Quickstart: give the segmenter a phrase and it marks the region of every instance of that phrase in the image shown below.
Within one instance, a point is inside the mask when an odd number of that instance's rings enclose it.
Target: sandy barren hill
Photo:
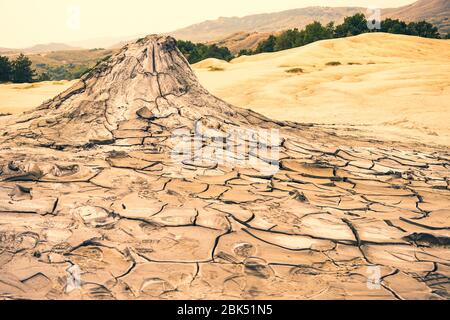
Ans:
[[[271,120],[255,112],[235,107],[215,97],[202,87],[171,37],[150,36],[123,48],[67,90],[33,110],[20,115],[0,117],[0,298],[167,299],[233,298],[258,299],[344,299],[348,298],[387,299],[449,299],[449,233],[450,209],[448,148],[402,145],[359,138],[349,139],[344,133],[332,128]]]
[[[194,65],[194,69],[203,84],[216,95],[236,105],[253,109],[275,119],[341,125],[351,125],[354,129],[359,128],[383,139],[405,140],[450,145],[449,117],[450,85],[450,40],[435,40],[406,36],[377,33],[360,35],[355,37],[317,42],[304,47],[278,52],[238,58],[229,63],[212,59],[206,60]]]

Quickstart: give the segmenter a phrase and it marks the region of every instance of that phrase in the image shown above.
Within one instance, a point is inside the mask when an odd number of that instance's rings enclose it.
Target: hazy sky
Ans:
[[[250,14],[279,11],[310,6],[354,6],[382,8],[387,7],[396,7],[411,3],[416,0],[223,0],[160,0],[156,1],[146,0],[127,0],[123,1],[109,0],[0,0],[0,47],[19,48],[33,45],[38,43],[61,42],[68,43],[102,37],[115,37],[167,32],[195,23],[201,22],[208,19],[215,19],[221,16],[242,16]]]

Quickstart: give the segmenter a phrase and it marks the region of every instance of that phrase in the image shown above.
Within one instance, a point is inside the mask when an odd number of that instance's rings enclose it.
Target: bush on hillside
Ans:
[[[7,82],[11,80],[12,72],[12,64],[10,60],[6,57],[0,56],[0,82]]]
[[[343,37],[353,36],[368,32],[370,31],[367,24],[367,20],[364,14],[360,13],[345,18],[343,23],[335,27],[334,33],[334,37],[338,38]]]
[[[237,56],[239,57],[241,56],[245,56],[243,55],[248,56],[253,54],[253,52],[249,49],[243,49],[241,50],[240,50]]]
[[[17,58],[10,63],[9,73],[2,74],[2,78],[6,79],[6,81],[12,81],[16,83],[20,83],[33,82],[33,78],[35,75],[35,70],[32,69],[32,63],[30,59],[26,56],[21,53]],[[8,67],[5,68],[7,73]],[[4,57],[2,60],[5,61]]]
[[[392,19],[388,18],[381,22],[381,27],[380,31],[383,32],[395,34],[402,34],[422,37],[429,38],[441,38],[437,28],[430,23],[423,21],[406,23],[397,19]]]
[[[304,72],[302,68],[301,68],[295,67],[297,68],[292,68],[285,71],[287,73],[291,73],[295,74],[302,73]]]
[[[412,22],[408,24],[407,34],[408,34],[421,37],[430,38],[436,38],[436,39],[440,38],[440,35],[438,31],[438,28],[432,25],[432,24],[425,21],[421,21],[417,22]]]
[[[208,58],[215,58],[224,60],[229,61],[234,58],[229,49],[225,47],[220,47],[214,44],[212,45],[208,45],[199,43],[195,44],[190,41],[177,40],[177,45],[179,49],[190,63],[192,64]]]
[[[276,51],[275,50],[275,43],[277,38],[273,35],[270,35],[267,39],[260,42],[259,43],[255,51],[255,53],[272,52]]]

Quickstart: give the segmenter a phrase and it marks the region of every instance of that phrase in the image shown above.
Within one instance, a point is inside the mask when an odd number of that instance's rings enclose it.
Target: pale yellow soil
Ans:
[[[450,41],[378,33],[318,42],[307,46],[284,51],[237,58],[229,63],[215,59],[208,59],[192,66],[203,85],[214,94],[232,104],[252,109],[274,119],[332,125],[357,136],[363,134],[377,139],[446,145],[450,145],[450,132],[448,124],[450,120]],[[12,84],[0,85],[0,113],[18,113],[36,106],[66,89],[73,83],[64,81],[33,84]],[[333,62],[341,65],[326,65]]]
[[[20,84],[4,84],[0,85],[0,113],[6,113],[17,114],[38,106],[45,100],[52,98],[61,92],[69,88],[75,81],[47,81],[45,82],[36,83],[28,84],[30,83]]]
[[[193,66],[202,84],[214,94],[233,104],[243,107],[249,108],[275,119],[329,124],[350,125],[378,138],[442,144],[446,145],[450,144],[450,132],[448,124],[450,120],[450,40],[434,40],[415,37],[379,33],[362,35],[350,38],[317,42],[307,46],[284,51],[237,58],[229,63],[212,59],[208,59]],[[303,69],[292,73],[286,71],[295,68]],[[331,62],[340,62],[338,66],[326,65]],[[223,71],[209,71],[215,67],[223,69]]]
[[[235,107],[211,95],[201,86],[172,38],[151,35],[123,49],[65,92],[37,109],[24,114],[0,117],[0,299],[163,299],[167,300],[224,299],[266,300],[271,299],[303,300],[316,299],[449,299],[450,259],[450,153],[448,148],[349,137],[349,129],[274,121],[253,111]]]
[[[349,137],[346,129],[271,120],[253,111],[235,107],[211,95],[201,86],[172,38],[151,35],[123,49],[65,92],[37,109],[24,114],[0,117],[0,299],[119,299],[123,300],[268,299],[304,300],[343,299],[450,299],[450,192],[450,153],[448,148]]]

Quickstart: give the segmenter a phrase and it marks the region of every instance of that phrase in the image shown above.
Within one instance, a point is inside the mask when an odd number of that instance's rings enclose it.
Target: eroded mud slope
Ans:
[[[253,112],[231,106],[209,94],[199,83],[171,38],[150,36],[124,48],[67,91],[28,113],[0,118],[0,294],[1,298],[84,299],[177,299],[181,298],[316,299],[372,298],[377,299],[448,299],[449,259],[450,196],[448,186],[450,157],[447,150],[433,150],[405,145],[396,146],[378,141],[349,140],[330,129],[285,122],[275,122]],[[178,150],[181,146],[194,145],[200,150],[187,157]],[[276,139],[265,139],[264,132],[277,132]]]

